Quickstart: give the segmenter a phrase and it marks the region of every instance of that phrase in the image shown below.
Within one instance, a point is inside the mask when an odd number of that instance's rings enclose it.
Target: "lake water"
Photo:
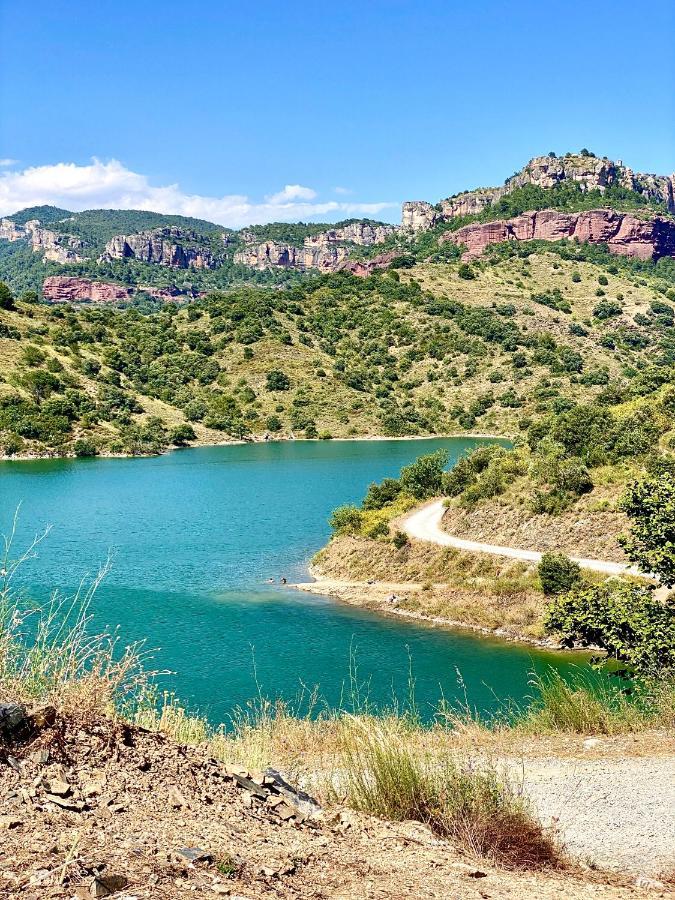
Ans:
[[[493,710],[503,698],[523,699],[528,694],[528,673],[551,664],[563,672],[571,666],[567,658],[458,631],[447,631],[384,617],[342,605],[330,599],[265,584],[267,577],[307,580],[307,562],[329,537],[327,517],[340,504],[361,499],[369,482],[393,475],[419,455],[444,446],[454,460],[478,442],[468,439],[436,439],[425,441],[286,442],[184,450],[155,458],[0,462],[0,530],[7,533],[15,508],[21,504],[17,549],[46,524],[53,526],[50,535],[23,570],[21,580],[34,597],[45,598],[54,587],[70,593],[112,553],[113,566],[93,602],[96,626],[117,627],[124,642],[145,639],[154,652],[153,667],[172,670],[160,684],[217,721],[259,694],[292,700],[314,687],[331,706],[346,701],[350,691],[350,659],[356,659],[361,696],[379,707],[407,699],[411,667],[420,711],[428,715],[439,701],[465,696],[480,710]]]

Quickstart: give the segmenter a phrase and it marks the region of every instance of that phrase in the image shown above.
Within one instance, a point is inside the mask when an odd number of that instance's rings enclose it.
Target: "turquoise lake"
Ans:
[[[21,573],[22,583],[34,598],[45,599],[53,588],[72,593],[84,577],[93,575],[111,553],[113,568],[96,595],[94,605],[95,626],[117,628],[124,643],[145,638],[147,648],[155,648],[153,668],[172,670],[159,683],[218,722],[259,694],[292,701],[314,687],[327,704],[346,703],[350,690],[350,658],[356,658],[361,695],[380,708],[407,699],[411,666],[421,713],[428,716],[441,699],[465,698],[480,711],[491,711],[504,699],[522,700],[528,693],[528,673],[552,665],[562,671],[570,669],[570,658],[457,631],[440,630],[347,607],[333,600],[266,584],[266,579],[308,580],[306,563],[330,536],[326,517],[340,504],[361,499],[370,481],[397,474],[401,466],[440,446],[448,449],[453,460],[479,442],[468,439],[437,439],[421,441],[289,442],[188,449],[155,458],[0,462],[0,531],[7,533],[16,507],[21,504],[17,550],[46,525],[53,526],[50,535]]]

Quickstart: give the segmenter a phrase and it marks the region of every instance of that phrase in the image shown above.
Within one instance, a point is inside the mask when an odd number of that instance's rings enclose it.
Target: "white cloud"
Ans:
[[[264,198],[270,203],[275,205],[297,200],[312,200],[316,198],[317,194],[313,189],[299,185],[285,185],[282,191]]]
[[[145,209],[168,214],[179,214],[206,219],[233,228],[279,220],[291,221],[321,217],[332,219],[351,216],[375,216],[398,205],[391,202],[355,202],[319,201],[313,189],[300,185],[289,185],[257,202],[244,195],[233,194],[216,197],[184,193],[178,184],[152,186],[147,176],[132,171],[115,159],[105,162],[93,158],[90,164],[61,163],[33,167],[22,170],[0,173],[0,215],[8,215],[20,209],[34,205],[51,204],[75,211],[91,208]]]
[[[348,195],[354,192],[350,189],[345,187],[337,186],[333,189],[336,194],[341,195]]]
[[[0,167],[7,168],[15,165],[19,161],[11,158],[0,158]]]

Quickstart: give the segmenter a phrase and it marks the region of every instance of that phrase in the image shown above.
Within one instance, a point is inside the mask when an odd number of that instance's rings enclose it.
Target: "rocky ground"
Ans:
[[[319,809],[285,788],[278,778],[247,773],[212,759],[204,749],[179,746],[163,736],[104,719],[80,721],[46,715],[28,741],[0,744],[0,896],[11,898],[80,898],[114,896],[125,899],[229,896],[241,900],[260,898],[549,898],[577,900],[669,895],[665,883],[645,877],[639,880],[577,869],[545,873],[501,871],[466,858],[419,823],[387,823],[340,808]]]

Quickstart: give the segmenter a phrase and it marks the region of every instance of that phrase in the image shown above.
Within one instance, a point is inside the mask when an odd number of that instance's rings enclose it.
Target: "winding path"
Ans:
[[[401,529],[410,537],[444,546],[448,546],[467,551],[484,553],[534,562],[538,562],[542,556],[541,552],[479,542],[456,537],[442,530],[441,525],[444,509],[443,500],[437,500],[414,510],[401,521]],[[571,557],[581,567],[612,575],[625,573],[640,574],[636,568],[617,562]]]

